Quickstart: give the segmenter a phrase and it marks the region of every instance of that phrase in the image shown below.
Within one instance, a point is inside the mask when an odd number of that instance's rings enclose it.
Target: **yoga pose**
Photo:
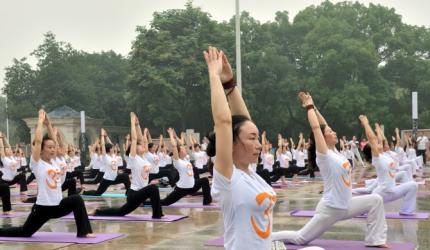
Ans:
[[[311,144],[309,150],[309,160],[310,164],[317,164],[320,170],[324,185],[323,197],[319,202],[316,208],[316,212],[312,219],[299,231],[284,231],[273,233],[274,240],[282,240],[299,245],[307,244],[316,239],[327,230],[335,223],[339,221],[348,219],[364,213],[368,213],[365,243],[368,246],[386,247],[386,241],[387,225],[385,219],[383,201],[380,195],[375,194],[352,197],[351,188],[351,165],[347,159],[336,150],[335,146],[338,142],[336,133],[327,124],[324,118],[315,107],[311,95],[301,92],[299,95],[303,105],[306,109],[309,122],[312,130],[311,137]]]
[[[0,228],[0,236],[11,237],[30,237],[49,220],[53,218],[60,218],[73,211],[77,228],[77,237],[96,237],[92,233],[92,231],[83,199],[78,195],[72,195],[62,199],[61,183],[64,179],[65,172],[61,170],[54,160],[58,145],[52,127],[44,110],[40,110],[32,149],[32,155],[30,161],[30,167],[35,175],[38,186],[38,191],[36,204],[32,208],[31,212],[23,226],[19,227]],[[44,123],[48,129],[48,136],[43,138],[42,133],[43,127]]]
[[[143,202],[149,198],[152,208],[152,218],[157,219],[161,218],[163,215],[160,200],[160,196],[158,188],[156,185],[156,181],[148,184],[149,174],[152,165],[144,158],[144,145],[147,144],[144,140],[138,142],[136,130],[140,130],[139,122],[137,116],[133,113],[130,114],[131,122],[131,143],[125,154],[128,156],[128,163],[131,170],[132,178],[131,187],[126,194],[127,196],[127,202],[122,206],[95,210],[94,215],[97,216],[123,216],[130,213],[140,206]]]

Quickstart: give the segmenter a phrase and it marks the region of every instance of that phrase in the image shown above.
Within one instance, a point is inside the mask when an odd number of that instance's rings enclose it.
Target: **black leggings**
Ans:
[[[1,183],[0,186],[0,194],[2,202],[3,210],[3,212],[6,212],[11,211],[12,207],[11,209],[10,192],[10,188],[8,184]]]
[[[99,171],[99,169],[95,169],[91,168],[91,169],[84,171],[84,177],[90,179],[95,178],[97,175]]]
[[[86,180],[86,182],[84,179],[84,183],[87,184],[96,184],[100,183],[103,177],[104,173],[105,172],[98,171],[96,177],[94,179],[90,180]]]
[[[73,211],[77,228],[77,237],[84,237],[88,234],[92,233],[92,229],[90,224],[85,206],[83,199],[78,195],[73,195],[62,199],[58,206],[42,206],[37,204],[33,205],[31,212],[23,226],[19,227],[0,228],[0,236],[7,237],[30,237],[37,231],[49,220],[53,218],[59,218],[64,216],[68,214]]]
[[[150,199],[150,203],[152,207],[152,218],[157,219],[161,218],[163,215],[160,200],[160,196],[159,191],[157,186],[153,185],[149,185],[137,191],[130,189],[127,193],[127,200],[125,204],[121,207],[116,207],[101,209],[97,209],[95,213],[96,216],[124,216],[132,212],[142,204],[145,200]]]
[[[174,176],[171,171],[167,170],[162,170],[160,167],[159,173],[155,174],[149,174],[149,177],[148,182],[149,184],[152,180],[157,179],[164,177],[167,177],[169,181],[169,185],[173,188],[176,183]]]
[[[195,193],[200,189],[202,189],[203,193],[203,205],[208,205],[212,202],[212,198],[210,192],[210,187],[208,178],[201,178],[195,181],[194,187],[185,189],[184,188],[180,188],[176,186],[175,188],[168,196],[161,200],[161,205],[163,206],[167,206],[172,204],[176,202],[183,197],[187,195],[191,195]]]
[[[267,184],[271,186],[271,182],[270,173],[268,170],[258,166],[256,172],[261,178],[265,180]]]
[[[34,173],[29,174],[31,175],[26,179],[27,186],[29,184],[34,180],[35,180],[35,176]]]
[[[81,185],[84,184],[84,179],[83,172],[75,169],[73,172],[67,172],[66,175],[66,179],[77,177],[80,181]]]
[[[20,192],[26,192],[27,190],[27,185],[25,173],[21,173],[17,175],[16,175],[13,180],[9,181],[3,180],[0,181],[9,185],[15,185],[13,184],[19,183],[20,187]]]
[[[195,179],[199,179],[200,178],[200,174],[205,174],[203,173],[209,172],[209,170],[207,165],[204,165],[202,169],[201,169],[194,167],[193,168],[193,174]]]
[[[127,191],[130,189],[130,185],[131,185],[129,177],[127,174],[118,174],[115,180],[111,181],[112,180],[107,180],[103,178],[102,179],[99,185],[97,190],[93,190],[85,191],[84,190],[83,195],[85,195],[100,196],[107,190],[110,185],[113,185],[123,183]]]

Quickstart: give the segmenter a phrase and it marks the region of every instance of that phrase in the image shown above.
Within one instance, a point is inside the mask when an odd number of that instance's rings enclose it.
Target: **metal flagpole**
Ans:
[[[240,17],[239,0],[236,0],[236,16],[235,21],[236,49],[236,80],[240,93],[242,93],[242,81],[241,62],[241,51],[240,32]]]

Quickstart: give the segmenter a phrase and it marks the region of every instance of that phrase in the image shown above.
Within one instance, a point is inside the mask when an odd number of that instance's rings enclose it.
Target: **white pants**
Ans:
[[[406,171],[400,171],[396,173],[395,174],[395,181],[398,183],[405,183],[411,181],[413,181],[413,177]]]
[[[391,192],[378,192],[378,194],[382,196],[385,204],[386,203],[390,202],[403,198],[403,202],[402,204],[399,212],[402,214],[414,214],[416,210],[416,199],[418,187],[418,184],[414,181],[409,181],[411,182],[403,183],[393,188]]]
[[[365,187],[357,188],[352,189],[352,193],[355,194],[371,194],[373,190],[377,187],[377,179],[368,179],[370,180],[365,180]]]
[[[316,212],[312,219],[299,231],[282,231],[272,233],[272,239],[287,241],[294,244],[303,245],[308,243],[316,239],[326,231],[334,224],[339,221],[349,219],[367,212],[367,227],[365,239],[365,244],[368,246],[378,246],[386,243],[387,227],[382,197],[376,193],[368,195],[353,197],[350,201],[349,209],[339,209],[327,207],[321,199],[316,208]]]
[[[416,171],[418,168],[417,162],[414,160],[406,160],[402,162],[401,165],[405,165],[407,164],[411,165],[412,173],[412,175],[415,175],[416,173]]]

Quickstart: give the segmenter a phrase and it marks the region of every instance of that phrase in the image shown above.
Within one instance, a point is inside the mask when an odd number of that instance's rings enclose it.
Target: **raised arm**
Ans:
[[[368,118],[364,115],[360,115],[359,118],[363,127],[364,127],[366,135],[371,146],[372,154],[373,157],[378,157],[380,153],[378,139],[371,127],[369,123]]]
[[[34,143],[32,147],[32,157],[35,161],[39,161],[40,159],[41,148],[43,137],[43,125],[45,120],[46,114],[44,110],[42,108],[40,111],[39,109],[38,119],[35,131]]]
[[[179,153],[177,147],[177,142],[175,136],[175,134],[172,128],[168,128],[167,132],[168,132],[172,148],[173,155],[173,159],[176,160],[180,159],[179,158]]]
[[[107,155],[106,154],[105,141],[105,137],[107,137],[107,135],[106,131],[102,128],[101,131],[101,151],[103,156]]]
[[[6,157],[5,151],[5,147],[3,142],[4,136],[4,135],[1,131],[0,134],[0,157]]]
[[[216,142],[215,148],[216,152],[215,167],[216,171],[228,179],[230,179],[233,172],[233,159],[232,155],[233,147],[232,122],[232,114],[240,114],[249,116],[248,112],[241,96],[236,88],[232,89],[228,98],[227,98],[222,85],[222,79],[227,79],[224,81],[228,81],[234,77],[229,63],[223,52],[218,52],[216,48],[210,46],[207,51],[203,52],[208,68],[211,96],[211,104],[212,114],[215,126]],[[228,103],[227,99],[231,100]]]
[[[262,151],[263,153],[267,153],[267,147],[268,143],[266,135],[266,131],[263,131],[262,134]]]
[[[399,129],[397,128],[395,129],[396,139],[396,145],[394,146],[398,147],[401,147],[401,140],[399,132]]]
[[[236,87],[232,87],[234,88],[227,89],[225,93],[226,93],[227,99],[229,105],[230,111],[232,115],[243,115],[251,119],[251,117],[244,101],[242,97],[238,88]],[[221,55],[222,63],[222,71],[220,75],[220,79],[223,84],[228,82],[234,79],[234,77],[232,69],[230,64],[226,56],[223,52],[219,53],[220,57]]]
[[[300,92],[299,94],[299,98],[300,98],[302,102],[302,106],[306,108],[307,112],[308,120],[315,138],[316,151],[322,154],[326,154],[328,150],[328,147],[325,141],[325,139],[322,131],[321,130],[320,125],[321,125],[319,121],[321,118],[319,120],[317,113],[317,112],[314,107],[314,104],[312,98],[308,93]]]
[[[147,129],[146,134],[147,139],[148,143],[152,143],[153,142],[152,139],[149,129]]]
[[[130,152],[130,156],[135,157],[137,152],[137,131],[136,133],[137,128],[138,120],[136,115],[132,112],[130,113],[131,127],[131,141]]]

